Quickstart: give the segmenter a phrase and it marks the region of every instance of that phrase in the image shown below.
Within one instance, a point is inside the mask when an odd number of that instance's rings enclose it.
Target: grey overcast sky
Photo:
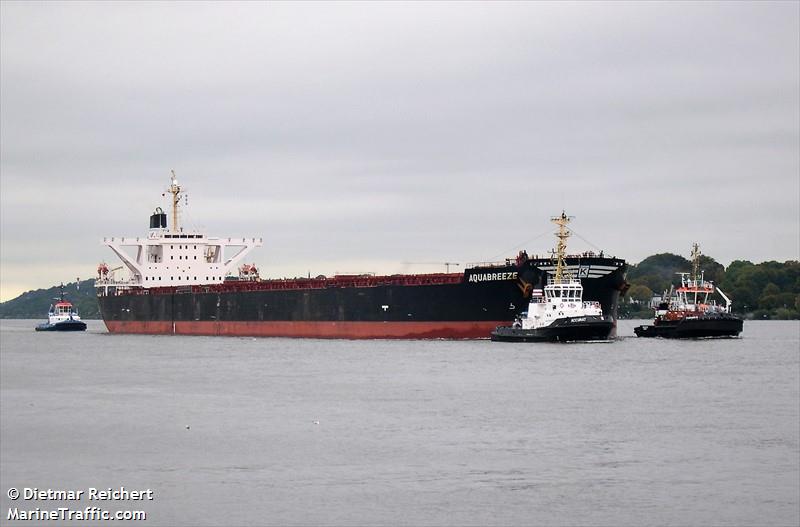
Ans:
[[[263,235],[265,245],[250,255],[265,277],[369,271],[382,273],[443,271],[444,265],[418,265],[423,262],[477,262],[512,257],[522,244],[532,253],[543,253],[555,244],[549,217],[564,209],[575,218],[572,251],[600,248],[634,263],[658,251],[688,255],[692,241],[725,266],[737,258],[754,261],[798,259],[800,230],[800,2],[377,2],[218,3],[4,2],[0,3],[1,299],[9,300],[23,291],[93,276],[99,260],[117,263],[113,253],[99,243],[103,236],[142,235],[174,168],[189,195],[186,223],[218,236]]]

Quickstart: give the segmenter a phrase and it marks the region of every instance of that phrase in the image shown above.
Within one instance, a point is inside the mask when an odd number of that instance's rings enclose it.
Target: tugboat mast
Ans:
[[[171,184],[167,191],[172,194],[172,217],[171,232],[180,232],[178,221],[179,211],[179,204],[181,189],[180,185],[178,183],[174,170],[171,170]]]
[[[556,283],[561,283],[565,277],[566,271],[565,273],[566,266],[565,262],[566,254],[566,239],[572,234],[567,228],[567,224],[571,221],[572,217],[566,215],[562,209],[562,214],[556,217],[552,217],[551,221],[559,226],[559,231],[555,234],[559,239],[556,250],[556,256],[557,260],[554,281]]]
[[[701,253],[700,252],[698,243],[693,243],[691,255],[692,257],[692,280],[696,285],[699,273],[700,257]]]

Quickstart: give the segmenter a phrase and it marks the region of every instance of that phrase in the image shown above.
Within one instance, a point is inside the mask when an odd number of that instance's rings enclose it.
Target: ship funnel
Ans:
[[[167,228],[167,216],[160,207],[157,207],[153,214],[150,217],[150,229],[156,229],[163,228],[163,229]]]

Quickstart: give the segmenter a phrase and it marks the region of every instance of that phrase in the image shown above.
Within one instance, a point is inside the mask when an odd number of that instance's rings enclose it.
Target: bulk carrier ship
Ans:
[[[315,278],[261,279],[255,265],[239,265],[251,250],[262,245],[262,237],[216,238],[197,231],[187,232],[178,224],[182,190],[173,172],[167,193],[171,199],[171,223],[159,207],[150,217],[150,229],[145,237],[104,238],[103,242],[122,260],[123,266],[111,271],[105,263],[100,264],[95,285],[102,317],[110,333],[133,333],[366,339],[488,338],[495,327],[509,323],[526,310],[533,290],[556,271],[552,256],[530,257],[523,250],[515,258],[492,264],[476,264],[459,273],[319,276]],[[589,252],[564,258],[567,271],[582,280],[585,300],[599,302],[605,315],[616,321],[617,299],[625,289],[626,261]],[[127,268],[129,277],[117,279],[115,271]]]

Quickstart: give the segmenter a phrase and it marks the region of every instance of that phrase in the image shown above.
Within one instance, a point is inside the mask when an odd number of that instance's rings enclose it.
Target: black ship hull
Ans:
[[[98,289],[98,300],[105,324],[111,333],[152,333],[333,338],[487,338],[495,327],[512,321],[527,308],[532,287],[544,281],[550,261],[542,259],[497,266],[484,266],[467,269],[463,274],[364,276],[306,279],[227,282],[223,284],[164,288],[118,288],[107,286]],[[619,294],[627,285],[624,279],[626,266],[623,260],[598,257],[568,259],[584,283],[584,299],[599,302],[605,315],[615,321]]]
[[[68,320],[55,323],[55,324],[46,323],[40,324],[35,327],[35,331],[59,331],[63,332],[68,331],[86,331],[87,326],[83,321]]]
[[[500,326],[491,333],[491,341],[512,342],[567,342],[601,340],[607,340],[613,328],[613,322],[604,317],[594,316],[581,316],[579,317],[567,317],[558,319],[546,327],[534,329],[524,329],[511,326]]]
[[[743,319],[731,315],[700,317],[680,320],[672,322],[666,321],[660,321],[653,325],[645,325],[634,328],[634,332],[637,337],[688,338],[714,338],[735,337],[739,335],[743,328]]]

